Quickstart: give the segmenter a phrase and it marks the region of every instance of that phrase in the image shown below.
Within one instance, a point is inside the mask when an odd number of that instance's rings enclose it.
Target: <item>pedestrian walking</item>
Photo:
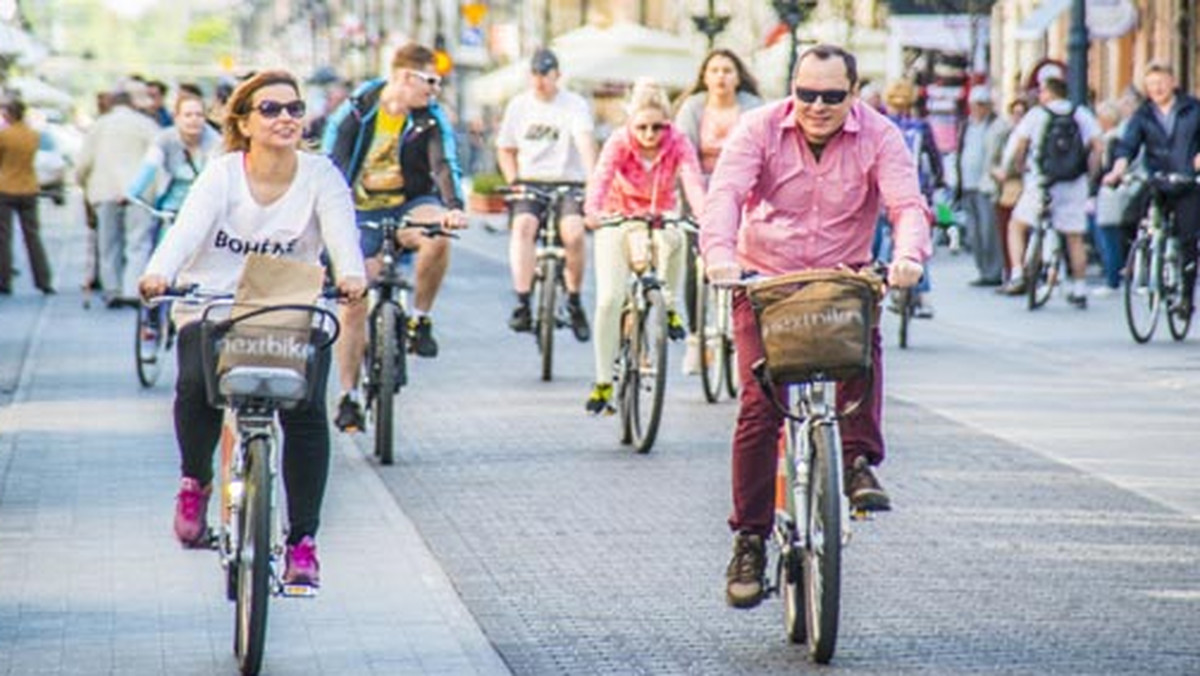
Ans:
[[[15,218],[19,219],[35,287],[45,294],[55,293],[51,281],[51,269],[39,234],[38,201],[39,188],[34,162],[39,143],[39,134],[24,122],[26,107],[20,100],[7,100],[0,104],[0,114],[6,124],[0,128],[0,294],[9,295],[12,291],[12,235]]]
[[[968,96],[969,116],[961,128],[958,146],[955,196],[966,216],[967,235],[978,275],[971,285],[994,287],[1001,285],[1004,266],[1001,243],[997,235],[994,204],[997,184],[988,170],[989,151],[994,151],[1003,124],[993,112],[991,93],[987,85],[979,85],[971,89]]]
[[[152,220],[149,214],[127,202],[125,190],[136,177],[144,155],[160,131],[155,121],[133,108],[130,91],[122,85],[111,94],[111,110],[99,117],[86,134],[78,162],[77,177],[97,215],[99,272],[105,300],[109,308],[136,305],[138,277],[152,249]]]

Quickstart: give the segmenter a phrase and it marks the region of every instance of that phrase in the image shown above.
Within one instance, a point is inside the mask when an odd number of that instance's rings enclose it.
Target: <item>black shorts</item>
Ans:
[[[535,199],[519,199],[512,201],[512,212],[514,216],[522,214],[532,214],[540,219],[546,205],[543,201]],[[565,195],[560,201],[560,218],[568,216],[582,216],[584,212],[583,207],[583,196]]]

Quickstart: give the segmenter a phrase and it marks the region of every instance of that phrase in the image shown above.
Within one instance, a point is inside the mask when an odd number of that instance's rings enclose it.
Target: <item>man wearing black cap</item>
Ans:
[[[559,64],[554,52],[543,48],[534,53],[531,62],[532,88],[512,99],[505,109],[497,137],[498,163],[508,183],[528,182],[585,181],[595,165],[596,152],[593,134],[593,119],[589,105],[580,95],[558,88]],[[509,323],[514,332],[532,330],[530,299],[535,263],[535,242],[541,205],[533,201],[519,201],[514,204],[509,254],[512,279],[518,302]],[[585,269],[585,246],[581,199],[569,197],[563,200],[559,228],[566,255],[566,283],[571,324],[575,337],[582,342],[589,340],[590,332],[579,294]]]

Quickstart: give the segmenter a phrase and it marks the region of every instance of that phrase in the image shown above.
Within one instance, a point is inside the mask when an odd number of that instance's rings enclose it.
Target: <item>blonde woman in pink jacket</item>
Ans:
[[[694,214],[702,213],[704,194],[703,180],[695,147],[684,134],[671,124],[671,107],[665,91],[653,82],[639,80],[631,94],[626,125],[611,135],[604,145],[596,167],[588,182],[585,206],[585,225],[595,231],[593,246],[596,293],[595,325],[595,382],[585,408],[592,414],[612,412],[613,368],[619,345],[619,320],[625,282],[629,273],[624,244],[624,228],[598,228],[602,220],[613,215],[640,216],[679,213],[675,185],[681,180],[684,194]],[[664,298],[668,308],[668,331],[672,340],[681,340],[686,334],[685,326],[674,308],[675,291],[683,273],[684,239],[678,231],[664,230],[656,232],[658,256],[656,266],[664,280]]]

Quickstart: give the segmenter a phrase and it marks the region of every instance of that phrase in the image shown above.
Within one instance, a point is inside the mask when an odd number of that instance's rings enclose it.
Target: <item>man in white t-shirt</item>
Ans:
[[[593,134],[594,123],[589,105],[581,96],[559,88],[560,71],[557,56],[548,49],[538,49],[531,61],[532,88],[510,100],[504,112],[497,138],[498,164],[508,183],[570,181],[585,182],[595,165],[596,149]],[[519,200],[514,203],[509,255],[513,285],[518,301],[508,325],[515,331],[529,331],[533,328],[530,300],[535,264],[535,242],[542,205],[534,200]],[[585,246],[581,190],[579,194],[562,201],[559,231],[566,255],[566,284],[571,325],[576,338],[581,342],[589,340],[590,331],[579,296],[585,268]]]
[[[1102,150],[1102,132],[1093,114],[1082,106],[1075,106],[1066,98],[1067,88],[1062,70],[1055,66],[1042,68],[1038,75],[1040,105],[1033,108],[1022,118],[1010,136],[1005,154],[1013,159],[1010,166],[1023,167],[1023,191],[1014,209],[1008,232],[1008,249],[1012,266],[1010,282],[999,291],[1007,295],[1022,295],[1025,291],[1022,263],[1030,225],[1038,220],[1041,207],[1043,177],[1038,162],[1040,147],[1051,119],[1051,112],[1057,115],[1073,114],[1084,145],[1088,150],[1088,171],[1073,179],[1054,183],[1049,187],[1051,220],[1055,229],[1065,236],[1072,284],[1068,291],[1067,300],[1077,308],[1086,309],[1087,291],[1085,279],[1086,253],[1083,238],[1087,225],[1086,209],[1089,192],[1088,175],[1096,173]]]

